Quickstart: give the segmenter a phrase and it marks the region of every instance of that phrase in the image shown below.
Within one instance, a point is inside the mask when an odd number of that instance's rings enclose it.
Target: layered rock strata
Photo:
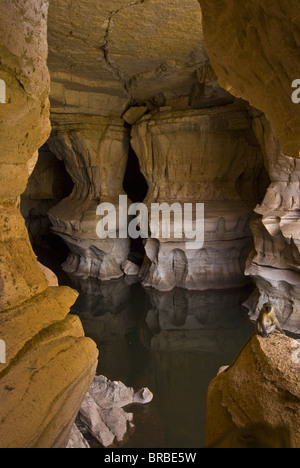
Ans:
[[[202,14],[197,0],[167,0],[163,2],[159,0],[113,0],[95,5],[94,0],[88,0],[84,3],[79,0],[74,0],[70,9],[68,3],[57,0],[52,0],[50,4],[49,17],[49,66],[51,74],[51,100],[53,112],[87,115],[122,116],[131,102],[144,106],[146,102],[155,106],[160,102],[180,96],[188,96],[193,86],[198,82],[196,73],[199,68],[207,63],[201,24]]]
[[[251,119],[244,104],[239,102],[225,106],[220,106],[210,109],[193,110],[189,109],[178,111],[166,108],[143,117],[134,126],[132,132],[132,145],[139,159],[141,170],[147,181],[149,189],[145,202],[151,214],[152,204],[157,203],[179,204],[183,214],[185,204],[193,204],[193,228],[196,229],[196,203],[204,203],[204,246],[187,249],[186,242],[191,242],[177,217],[168,216],[172,224],[169,238],[164,237],[162,230],[164,220],[160,218],[159,227],[151,231],[145,246],[147,258],[141,272],[142,284],[164,291],[179,287],[198,290],[224,288],[232,288],[246,284],[243,272],[251,241],[251,235],[249,224],[253,208],[261,196],[256,186],[265,183],[263,176],[263,159],[260,147],[251,126]],[[181,239],[176,232],[178,225],[181,230]]]
[[[258,289],[245,304],[249,309],[252,318],[256,319],[264,303],[270,301],[274,304],[279,319],[285,329],[298,334],[300,333],[300,247],[299,239],[300,209],[299,187],[300,181],[300,164],[299,160],[282,155],[282,150],[265,118],[258,116],[254,121],[254,127],[265,153],[265,159],[272,182],[261,205],[257,206],[255,210],[257,216],[253,219],[251,227],[254,234],[255,244],[255,250],[249,258],[247,263],[246,274],[255,279]]]
[[[297,14],[297,1],[275,3],[268,1],[263,4],[257,0],[251,3],[244,3],[238,8],[230,1],[222,2],[221,15],[219,1],[199,0],[203,14],[203,28],[209,57],[221,85],[237,97],[241,97],[265,113],[268,122],[260,117],[256,118],[255,131],[261,144],[272,183],[262,204],[255,210],[258,216],[252,224],[255,240],[255,251],[249,259],[246,273],[254,277],[258,287],[258,292],[247,304],[254,318],[262,304],[267,300],[274,302],[277,312],[284,327],[288,330],[299,333],[299,251],[298,247],[299,203],[299,176],[298,159],[300,146],[299,135],[299,109],[292,99],[292,82],[299,77],[299,20]],[[223,30],[222,38],[217,31]]]
[[[223,448],[240,448],[244,447],[236,444],[236,439],[229,436],[238,428],[243,428],[252,423],[262,423],[267,424],[272,428],[284,428],[279,430],[280,436],[289,430],[291,434],[291,446],[298,449],[300,442],[299,421],[300,417],[299,408],[300,389],[299,384],[299,358],[300,344],[287,337],[277,334],[267,339],[255,336],[249,341],[235,363],[227,370],[213,380],[208,390],[207,417],[207,445]],[[252,434],[254,443],[256,436],[262,448],[270,447],[276,448],[276,444],[280,441],[274,437],[268,437],[269,431],[265,431]],[[278,448],[287,448],[279,444]],[[247,439],[248,444],[251,444],[251,439]]]
[[[48,2],[44,0],[4,0],[0,7],[0,34],[1,38],[0,55],[0,77],[6,84],[5,102],[0,105],[1,128],[0,133],[0,338],[5,344],[5,356],[1,355],[0,374],[0,444],[2,448],[62,447],[66,444],[76,414],[94,376],[97,359],[97,352],[94,342],[85,338],[80,320],[67,314],[76,299],[76,293],[68,288],[49,288],[47,280],[37,262],[31,247],[24,220],[18,209],[20,194],[24,192],[29,177],[37,160],[37,150],[46,140],[50,132],[49,111],[49,76],[46,64],[47,50],[46,34]]]
[[[70,116],[57,115],[52,117],[53,129],[49,145],[58,158],[64,161],[66,168],[74,183],[74,188],[70,196],[55,207],[50,210],[49,214],[53,227],[53,231],[61,237],[70,249],[70,254],[63,267],[65,271],[83,278],[96,278],[102,280],[117,279],[124,275],[120,265],[128,258],[130,243],[128,238],[120,239],[118,225],[116,238],[99,239],[96,230],[100,217],[96,215],[99,203],[110,203],[115,205],[118,219],[118,212],[119,196],[124,194],[123,183],[127,163],[129,143],[128,132],[120,119],[108,118],[92,116],[88,117],[74,116],[70,124]]]
[[[202,10],[205,42],[210,60],[221,86],[232,94],[247,100],[255,107],[263,111],[271,124],[278,139],[285,155],[298,158],[300,147],[300,138],[299,134],[300,118],[299,110],[292,100],[292,83],[299,78],[300,42],[299,32],[300,22],[298,11],[299,6],[297,0],[282,0],[278,2],[255,0],[251,2],[244,2],[238,5],[230,0],[223,0],[221,6],[219,0],[199,0]]]
[[[174,1],[168,0],[162,3],[158,0],[121,2],[116,0],[98,5],[96,9],[92,0],[83,3],[76,0],[70,9],[67,3],[54,0],[50,4],[48,33],[49,41],[49,56],[48,60],[51,76],[51,117],[54,129],[49,145],[58,158],[63,158],[75,184],[74,194],[49,213],[55,232],[64,239],[71,251],[64,269],[83,278],[90,277],[106,280],[121,277],[123,270],[132,275],[132,268],[127,262],[129,243],[123,239],[100,241],[95,234],[97,221],[96,210],[100,202],[116,203],[118,196],[124,193],[121,181],[128,154],[128,143],[124,126],[132,125],[148,111],[166,105],[177,108],[196,108],[231,102],[233,98],[219,87],[206,55],[201,26],[201,11],[197,0]],[[86,29],[87,20],[89,24],[88,35]]]

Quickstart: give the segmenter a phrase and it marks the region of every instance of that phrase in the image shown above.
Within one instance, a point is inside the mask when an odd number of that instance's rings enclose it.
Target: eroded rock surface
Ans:
[[[264,303],[270,301],[275,305],[277,316],[285,329],[298,334],[300,330],[300,303],[299,299],[300,277],[299,273],[300,259],[299,227],[300,221],[300,202],[299,195],[300,171],[299,160],[287,157],[282,154],[281,148],[265,118],[258,116],[255,120],[255,129],[265,153],[266,164],[271,180],[271,184],[262,203],[255,208],[256,217],[252,219],[251,227],[254,235],[255,245],[255,250],[250,256],[247,263],[246,274],[255,279],[258,289],[245,304],[249,309],[252,318],[256,319]]]
[[[300,415],[299,407],[300,393],[300,362],[299,358],[300,352],[300,345],[292,339],[275,333],[268,340],[258,336],[253,336],[241,353],[234,365],[220,374],[212,382],[208,390],[207,445],[213,445],[219,438],[237,428],[245,427],[250,423],[268,423],[274,428],[282,426],[290,430],[291,434],[292,447],[298,448],[300,444],[300,433],[299,429]],[[226,446],[226,448],[240,448],[236,446]]]
[[[49,21],[49,56],[48,60],[51,76],[51,117],[53,129],[49,145],[59,159],[63,159],[75,185],[72,195],[58,206],[51,210],[50,217],[55,232],[62,237],[72,252],[63,267],[66,271],[84,278],[91,277],[103,280],[115,279],[123,275],[122,265],[131,274],[126,263],[129,252],[129,242],[123,239],[100,241],[95,232],[99,218],[95,215],[99,201],[117,204],[119,195],[123,194],[123,184],[129,149],[129,136],[128,125],[133,125],[145,114],[162,106],[177,110],[194,109],[232,102],[234,98],[219,87],[206,55],[201,24],[201,10],[196,0],[170,1],[149,0],[123,1],[116,0],[95,6],[92,0],[84,3],[78,1],[72,2],[72,9],[67,3],[54,0],[50,4]]]
[[[299,157],[300,143],[299,131],[300,117],[298,106],[292,102],[292,84],[294,80],[299,79],[300,41],[299,35],[300,21],[298,13],[299,5],[297,0],[283,0],[279,2],[254,0],[250,2],[237,3],[230,0],[199,0],[203,15],[203,27],[208,54],[221,86],[234,95],[250,101],[251,105],[264,112],[272,126],[285,154],[291,157]]]
[[[292,100],[292,84],[299,74],[299,20],[297,12],[298,6],[296,1],[264,2],[257,0],[238,5],[228,0],[220,1],[198,0],[202,7],[204,35],[209,57],[220,84],[234,95],[247,100],[258,109],[264,112],[266,117],[256,116],[254,125],[254,129],[265,155],[265,163],[271,179],[271,183],[264,200],[254,211],[259,215],[251,222],[255,240],[255,252],[250,256],[245,273],[254,278],[258,287],[258,291],[246,304],[255,318],[263,303],[269,300],[274,303],[281,322],[286,329],[298,333],[300,329],[299,316],[299,250],[298,246],[299,206],[299,172],[298,161],[300,145],[299,134],[300,116],[298,107]]]
[[[147,259],[141,271],[143,284],[164,291],[178,287],[197,290],[213,289],[237,287],[245,284],[244,267],[252,235],[248,228],[253,208],[261,196],[257,186],[265,186],[262,151],[251,126],[251,119],[244,103],[235,103],[231,105],[215,107],[211,109],[183,110],[162,109],[144,117],[132,128],[132,145],[139,159],[141,170],[147,181],[149,189],[145,202],[151,214],[151,204],[158,203],[179,204],[184,214],[184,204],[194,203],[193,220],[195,229],[196,203],[205,203],[204,246],[186,249],[186,242],[191,242],[182,228],[180,241],[174,234],[178,222],[173,216],[169,240],[164,236],[162,230],[163,223],[161,219],[159,229],[150,233],[151,239],[147,240],[145,246]]]
[[[163,2],[159,0],[114,0],[95,5],[93,0],[72,2],[72,9],[67,2],[53,0],[50,5],[49,18],[49,65],[52,80],[51,99],[53,112],[76,113],[108,116],[113,115],[122,116],[131,101],[142,105],[146,101],[171,99],[181,95],[189,95],[192,86],[197,82],[196,71],[207,62],[201,23],[201,11],[197,0],[167,0]]]
[[[70,439],[66,448],[69,449],[90,449],[90,446],[76,425],[75,423],[72,429]]]
[[[118,214],[119,196],[124,194],[123,183],[128,158],[129,136],[121,119],[107,118],[91,116],[87,117],[74,116],[69,124],[69,116],[56,116],[53,120],[53,130],[49,145],[58,158],[64,161],[67,170],[71,176],[74,183],[74,189],[69,197],[50,210],[49,214],[53,227],[53,231],[63,239],[70,249],[70,255],[63,267],[65,271],[83,278],[96,278],[102,280],[108,280],[120,278],[123,274],[121,266],[128,256],[130,244],[129,239],[119,239],[118,233],[115,239],[99,239],[96,230],[100,217],[96,215],[98,204],[103,203],[110,203],[114,205]]]
[[[153,395],[149,389],[145,388],[136,393],[132,388],[126,387],[122,382],[112,382],[103,376],[96,376],[82,404],[80,411],[80,420],[95,439],[104,447],[122,446],[129,431],[134,429],[133,418],[133,414],[123,410],[124,407],[134,404],[147,404],[152,401]]]
[[[97,351],[93,342],[85,338],[80,319],[67,315],[77,296],[70,288],[49,288],[47,280],[37,262],[31,247],[24,221],[18,209],[18,198],[25,190],[28,178],[37,160],[37,151],[50,134],[49,107],[49,76],[46,63],[47,51],[47,41],[46,37],[48,0],[4,0],[0,6],[0,25],[1,47],[0,77],[6,82],[6,102],[0,105],[0,234],[0,339],[6,343],[6,362],[0,365],[0,447],[5,448],[40,448],[61,447],[65,445],[81,402],[93,378],[97,361]]]
[[[49,21],[49,55],[48,62],[51,74],[51,117],[53,125],[50,147],[60,159],[64,160],[76,186],[70,198],[51,211],[51,219],[55,232],[62,237],[72,251],[64,267],[66,271],[84,278],[92,277],[104,280],[119,278],[123,274],[122,267],[129,254],[129,243],[123,239],[100,241],[95,232],[97,222],[96,211],[99,202],[117,203],[118,198],[123,192],[123,183],[128,155],[128,131],[124,125],[132,125],[150,110],[166,105],[179,109],[188,107],[195,108],[231,102],[233,98],[219,88],[206,55],[201,24],[201,10],[196,0],[159,2],[158,0],[121,2],[117,0],[94,7],[93,2],[73,2],[71,10],[67,4],[55,0],[50,4]],[[89,33],[85,30],[89,21]]]

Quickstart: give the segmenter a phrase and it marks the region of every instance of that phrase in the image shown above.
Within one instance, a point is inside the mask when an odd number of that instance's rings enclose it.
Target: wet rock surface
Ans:
[[[123,408],[135,404],[147,404],[152,401],[153,395],[149,389],[145,388],[136,393],[132,388],[128,388],[122,382],[111,382],[106,377],[100,376],[96,376],[82,404],[79,415],[80,421],[83,426],[83,430],[88,430],[91,436],[103,447],[121,447],[126,441],[126,439],[134,429],[133,414],[124,410]],[[82,445],[82,438],[78,436],[78,431],[75,426],[69,444],[69,448],[80,448],[76,445]]]

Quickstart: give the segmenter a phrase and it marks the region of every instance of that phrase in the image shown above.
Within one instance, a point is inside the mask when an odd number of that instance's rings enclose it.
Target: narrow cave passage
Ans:
[[[140,169],[140,166],[138,158],[131,145],[129,145],[128,161],[124,179],[123,187],[129,198],[133,203],[142,203],[145,199],[147,195],[149,187],[145,178]],[[137,265],[140,266],[142,265],[145,255],[145,250],[143,240],[140,238],[136,239],[130,239],[130,252],[128,258],[128,260]]]
[[[124,189],[130,199],[134,203],[142,203],[146,197],[149,188],[146,180],[144,176],[141,172],[138,158],[131,145],[129,147],[128,161],[123,184]]]

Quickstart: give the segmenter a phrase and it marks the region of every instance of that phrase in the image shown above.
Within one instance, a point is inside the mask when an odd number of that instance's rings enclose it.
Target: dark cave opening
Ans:
[[[142,203],[146,197],[149,188],[146,180],[144,176],[141,172],[138,158],[131,145],[130,144],[129,150],[127,166],[125,174],[124,179],[123,187],[128,196],[133,203]]]
[[[69,249],[60,237],[52,233],[51,228],[51,224],[48,214],[49,210],[71,194],[74,186],[72,179],[66,169],[64,162],[58,159],[55,154],[51,152],[46,142],[40,149],[37,163],[28,181],[27,187],[21,198],[21,203],[20,208],[25,221],[32,247],[40,262],[54,271],[57,271],[57,265],[61,265],[65,261],[69,254]]]
[[[125,174],[124,179],[123,187],[130,200],[134,203],[142,203],[145,199],[147,195],[149,188],[146,180],[140,169],[139,161],[137,156],[131,145],[129,145],[129,149],[127,166]],[[140,238],[136,239],[130,239],[130,252],[128,258],[128,260],[137,265],[142,266],[144,260],[145,254],[145,250],[144,246],[143,239]]]

